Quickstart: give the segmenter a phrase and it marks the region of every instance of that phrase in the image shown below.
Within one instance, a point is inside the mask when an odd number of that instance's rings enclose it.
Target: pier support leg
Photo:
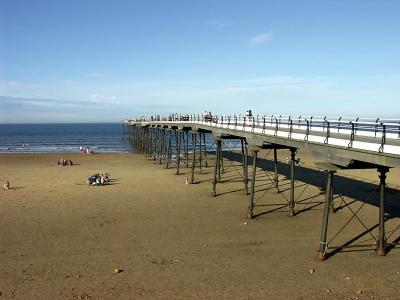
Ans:
[[[199,133],[199,161],[200,173],[202,174],[203,171],[202,166],[202,133]]]
[[[277,150],[276,148],[272,149],[274,150],[274,185],[275,189],[279,194],[279,180],[278,169],[277,154]]]
[[[164,141],[165,139],[164,134],[164,130],[160,130],[160,143],[159,160],[159,164],[162,164],[163,155],[164,151],[164,143],[165,145]]]
[[[245,194],[248,195],[248,150],[246,145],[244,139],[241,139],[241,144],[242,162],[243,172],[244,190]]]
[[[335,213],[336,211],[334,206],[333,191],[333,175],[332,177],[331,183],[330,194],[330,211],[331,213]]]
[[[206,136],[205,138],[206,134],[204,132],[203,137],[204,151],[205,165],[206,169],[208,166],[208,162],[207,151]]]
[[[144,129],[144,136],[143,134],[144,140],[143,142],[144,146],[144,153],[146,157],[148,154],[148,129],[146,126]]]
[[[176,175],[179,175],[180,173],[180,152],[181,136],[181,132],[177,131],[175,131],[176,145]]]
[[[219,174],[224,173],[224,166],[223,151],[222,146],[221,144],[220,151],[220,169],[219,167],[220,171]],[[219,175],[219,179],[221,179],[221,175]]]
[[[248,219],[252,219],[253,218],[254,202],[255,185],[256,173],[256,168],[258,151],[260,151],[257,149],[252,149],[253,157],[252,174],[251,183],[251,187],[250,194],[248,198],[248,213],[247,217]]]
[[[189,149],[188,151],[189,145],[189,133],[187,130],[185,133],[186,138],[185,139],[185,152],[186,168],[190,167],[189,166]]]
[[[161,155],[161,130],[159,129],[157,129],[157,147],[156,145],[157,149],[156,160],[159,160]]]
[[[331,199],[332,193],[331,188],[332,190],[333,174],[337,171],[328,171],[328,177],[326,189],[325,194],[325,200],[323,214],[323,218],[322,225],[320,242],[319,249],[319,253],[318,258],[323,261],[326,257],[327,243],[327,238],[328,222],[329,214],[331,203],[332,197]]]
[[[384,206],[385,196],[386,174],[388,172],[388,168],[386,167],[379,167],[378,169],[380,181],[380,196],[379,217],[379,234],[377,246],[377,254],[380,256],[385,256],[386,254],[386,248],[385,227]]]
[[[220,140],[220,144],[218,148],[217,147],[218,155],[216,157],[218,158],[218,162],[217,177],[218,182],[219,182],[223,181],[221,179],[221,160],[222,162],[221,157],[222,153],[221,149],[222,147],[222,143]]]
[[[141,134],[141,151],[145,153],[145,131],[142,127]]]
[[[156,160],[157,150],[157,131],[155,130],[153,130],[153,142],[152,140],[153,144],[153,158],[154,162]]]
[[[192,142],[193,154],[192,161],[191,176],[190,183],[193,184],[194,182],[194,174],[196,163],[196,140],[197,138],[195,133],[192,133]]]
[[[147,146],[148,148],[148,156],[151,157],[152,157],[152,132],[150,128],[148,128]]]
[[[148,128],[148,135],[147,142],[148,152],[148,156],[151,157],[152,155],[152,132],[150,128]]]
[[[294,216],[295,214],[294,210],[295,204],[294,186],[295,174],[295,162],[296,148],[290,148],[291,156],[291,177],[290,190],[289,209],[289,216]]]
[[[167,150],[166,161],[166,167],[168,170],[170,162],[172,154],[172,140],[171,142],[172,138],[171,131],[168,131],[168,138],[167,136],[168,142]]]
[[[153,158],[154,162],[156,160],[157,150],[157,131],[153,129]]]
[[[215,197],[217,195],[216,190],[217,180],[217,175],[219,167],[220,160],[219,157],[219,153],[220,153],[219,149],[221,146],[221,140],[216,140],[216,151],[214,169],[214,176],[212,184],[213,184],[213,188],[212,195]]]
[[[164,131],[164,140],[163,155],[163,159],[162,163],[163,165],[167,165],[168,161],[168,150],[169,152],[168,145],[169,140],[168,135],[169,130],[168,132],[165,128]]]

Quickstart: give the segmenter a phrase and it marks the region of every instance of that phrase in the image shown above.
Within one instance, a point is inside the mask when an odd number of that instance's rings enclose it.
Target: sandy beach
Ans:
[[[12,190],[0,190],[0,299],[214,299],[400,299],[400,263],[399,230],[399,211],[394,199],[399,203],[399,169],[390,169],[387,182],[392,191],[386,195],[393,218],[386,222],[388,241],[397,243],[384,258],[377,256],[373,245],[378,229],[362,236],[351,245],[323,262],[317,260],[322,214],[323,188],[327,175],[316,171],[309,154],[300,152],[303,166],[295,168],[298,176],[296,194],[299,203],[296,207],[297,216],[289,217],[283,204],[288,196],[288,167],[285,160],[288,152],[282,151],[279,157],[281,164],[281,195],[272,190],[271,173],[257,170],[256,219],[246,220],[247,204],[240,175],[241,167],[236,161],[225,162],[224,183],[217,185],[218,197],[211,197],[212,167],[205,168],[202,175],[196,170],[196,184],[186,185],[185,178],[190,170],[182,168],[182,175],[174,175],[175,169],[164,169],[150,158],[140,154],[0,154],[0,182],[10,181]],[[376,170],[340,171],[336,180],[337,189],[344,197],[336,197],[335,204],[338,210],[330,219],[329,236],[333,236],[362,204],[359,216],[362,224],[355,217],[329,245],[333,247],[344,244],[377,224],[378,218],[377,200],[379,194],[374,191],[378,179]],[[100,172],[110,172],[112,181],[110,185],[94,187],[86,185],[86,176]],[[55,163],[62,157],[70,159],[76,164],[70,167],[60,167]],[[265,152],[259,156],[267,159]]]

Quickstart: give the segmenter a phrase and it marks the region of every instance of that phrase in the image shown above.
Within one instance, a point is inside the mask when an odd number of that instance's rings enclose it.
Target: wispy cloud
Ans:
[[[89,73],[82,75],[86,78],[102,78],[107,77],[106,74],[98,72],[91,72],[93,73]]]
[[[251,45],[256,45],[263,44],[267,42],[272,38],[273,34],[272,32],[269,32],[265,33],[257,34],[257,35],[250,38],[249,41]]]
[[[70,85],[79,84],[80,82],[79,81],[71,80],[63,80],[63,83],[66,84]]]
[[[53,118],[54,113],[65,114],[73,119],[79,116],[83,121],[88,115],[106,120],[112,115],[116,119],[121,115],[154,113],[199,111],[205,109],[217,112],[230,113],[240,112],[252,108],[258,113],[329,114],[341,114],[350,113],[363,102],[363,115],[376,113],[376,100],[383,104],[381,114],[387,115],[391,108],[396,106],[399,90],[400,77],[395,75],[381,76],[344,77],[326,76],[302,76],[280,75],[230,80],[226,79],[139,81],[97,84],[82,82],[78,85],[69,86],[60,81],[35,88],[34,84],[6,81],[0,82],[0,108],[0,122],[7,118],[11,121],[17,115],[22,119],[30,113],[30,118],[41,119],[36,115],[47,113],[49,120]]]
[[[231,24],[232,23],[220,20],[211,20],[206,22],[206,24],[209,26],[218,28],[222,28],[230,26]]]
[[[47,79],[55,82],[62,83],[68,85],[80,84],[80,81],[76,80],[67,79],[63,79],[57,78],[53,76],[49,77],[47,77]]]
[[[0,81],[0,89],[3,88],[9,88],[28,89],[35,89],[39,87],[39,85],[38,84],[28,83],[19,82],[11,80],[7,81]]]
[[[99,104],[117,104],[120,102],[118,98],[115,96],[110,96],[102,94],[91,94],[90,96],[89,94],[88,100],[89,102]]]
[[[25,107],[31,106],[40,107],[54,107],[59,108],[78,107],[83,104],[76,101],[69,101],[57,99],[52,99],[36,97],[16,97],[4,96],[0,96],[0,100],[2,105],[9,106],[14,106],[21,105]]]

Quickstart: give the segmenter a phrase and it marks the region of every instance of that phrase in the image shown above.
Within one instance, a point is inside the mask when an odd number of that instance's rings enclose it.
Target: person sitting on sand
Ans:
[[[10,189],[10,184],[8,180],[3,186],[4,189],[6,190]]]
[[[93,185],[98,185],[97,183],[99,179],[98,178],[99,174],[94,174],[96,175],[91,176],[90,180],[90,184]]]
[[[72,160],[69,159],[67,160],[63,158],[60,159],[62,160],[57,161],[58,166],[68,166],[68,165],[72,166],[73,164]]]
[[[110,174],[106,172],[104,178],[105,182],[108,183],[110,179]]]

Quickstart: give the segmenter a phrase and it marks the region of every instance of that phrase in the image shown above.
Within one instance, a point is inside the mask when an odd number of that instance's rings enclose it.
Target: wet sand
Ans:
[[[377,256],[373,245],[375,241],[368,232],[355,242],[359,247],[348,247],[323,262],[317,260],[322,214],[323,188],[327,175],[315,171],[309,155],[301,152],[302,168],[296,167],[297,176],[303,181],[296,181],[297,214],[294,218],[287,215],[287,207],[275,205],[284,204],[289,196],[288,167],[285,160],[288,152],[283,150],[280,154],[281,194],[275,193],[270,180],[272,173],[257,170],[256,213],[258,217],[253,220],[246,220],[247,204],[240,175],[242,167],[236,162],[225,162],[224,183],[217,185],[218,197],[211,197],[212,167],[194,177],[199,184],[185,185],[185,178],[188,174],[174,175],[176,169],[165,169],[149,158],[136,154],[100,154],[92,155],[70,154],[0,154],[0,182],[10,181],[12,190],[0,190],[0,299],[185,299],[192,298],[215,299],[400,299],[400,249],[398,244],[384,257]],[[329,245],[332,247],[342,245],[377,224],[378,214],[376,203],[379,194],[373,191],[378,179],[376,170],[339,171],[335,188],[346,196],[342,198],[336,196],[335,203],[337,212],[330,217],[329,237],[333,236],[352,215],[350,208],[354,211],[363,204],[359,217],[363,225],[354,218]],[[395,204],[389,205],[391,219],[386,222],[388,242],[398,242],[400,230],[392,232],[400,223],[400,211]],[[114,181],[108,186],[91,187],[86,185],[86,175],[108,171]],[[388,186],[393,189],[387,196],[392,204],[394,197],[399,204],[399,169],[392,170],[388,173]],[[55,162],[63,156],[77,163],[71,167],[58,167]],[[182,167],[182,173],[189,173],[188,169]],[[267,162],[263,162],[267,168],[272,166]],[[258,156],[265,158],[266,151]],[[375,227],[372,236],[378,235]]]

